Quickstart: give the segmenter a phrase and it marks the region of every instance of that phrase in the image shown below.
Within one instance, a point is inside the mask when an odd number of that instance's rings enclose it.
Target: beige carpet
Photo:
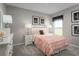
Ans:
[[[35,45],[32,44],[27,46],[23,45],[15,46],[13,50],[13,56],[44,56],[44,55],[38,48],[37,49]],[[72,52],[67,49],[65,50],[60,53],[53,55],[56,56],[74,56],[74,54],[72,54]]]

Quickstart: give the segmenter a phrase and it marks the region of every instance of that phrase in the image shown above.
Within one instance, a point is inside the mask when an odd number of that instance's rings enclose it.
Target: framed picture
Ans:
[[[45,19],[42,17],[40,17],[40,25],[44,25],[45,23]]]
[[[79,22],[79,10],[75,11],[74,10],[71,14],[72,22]]]
[[[72,24],[71,29],[72,33],[71,31],[72,35],[77,36],[79,36],[79,24]]]
[[[34,25],[38,25],[39,23],[39,17],[37,16],[33,16],[32,19],[32,24]]]

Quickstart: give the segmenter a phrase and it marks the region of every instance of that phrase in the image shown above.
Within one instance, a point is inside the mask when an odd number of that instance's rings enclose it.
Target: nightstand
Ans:
[[[7,37],[3,38],[3,40],[4,41],[0,42],[0,56],[12,56],[13,52],[13,34],[8,35]]]
[[[25,35],[25,44],[26,46],[30,44],[32,44],[32,35]]]

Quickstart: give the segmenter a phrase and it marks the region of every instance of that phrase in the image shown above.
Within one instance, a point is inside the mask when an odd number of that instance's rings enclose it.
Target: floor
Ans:
[[[13,56],[44,56],[44,55],[38,48],[37,49],[35,45],[32,44],[27,46],[23,45],[15,46],[13,50],[14,54],[13,52]],[[54,56],[75,56],[69,49],[69,48],[65,50],[60,53],[55,54]]]

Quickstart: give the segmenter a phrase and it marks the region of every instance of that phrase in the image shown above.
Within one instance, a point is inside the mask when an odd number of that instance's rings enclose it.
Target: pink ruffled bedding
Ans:
[[[43,35],[34,35],[33,37],[33,41],[37,47],[38,48],[46,55],[49,55],[54,54],[54,50],[59,48],[63,48],[64,46],[64,48],[68,46],[69,42],[68,39],[62,36],[59,36],[50,34],[47,34]]]

